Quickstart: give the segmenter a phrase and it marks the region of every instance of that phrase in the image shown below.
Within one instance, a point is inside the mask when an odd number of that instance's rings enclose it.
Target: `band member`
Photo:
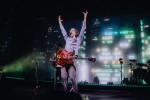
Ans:
[[[88,12],[86,11],[87,12],[82,12],[84,16],[84,19],[82,23],[82,27],[80,31],[80,35],[76,28],[71,28],[69,32],[69,33],[68,35],[62,23],[63,19],[62,21],[60,14],[58,17],[58,20],[61,32],[66,42],[65,46],[65,50],[67,50],[69,52],[74,52],[74,55],[77,56],[78,56],[78,49],[83,39],[84,33],[86,32],[84,32],[86,28],[86,21]],[[70,78],[72,82],[72,87],[70,91],[71,92],[76,92],[76,93],[78,92],[78,88],[76,80],[76,69],[74,65],[74,59],[72,64],[68,64],[61,68],[61,74],[62,80],[64,91],[67,91],[68,90],[67,85],[67,71],[68,73]]]
[[[56,79],[61,80],[61,68],[62,66],[58,64],[56,64],[56,56],[54,59],[50,58],[49,60],[53,62],[53,66],[56,67]],[[56,43],[58,44],[55,44],[56,52],[57,52],[62,49],[63,49],[62,45],[60,43]]]

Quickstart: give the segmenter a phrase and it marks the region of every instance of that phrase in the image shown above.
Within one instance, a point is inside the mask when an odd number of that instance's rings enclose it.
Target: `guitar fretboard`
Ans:
[[[88,57],[82,57],[70,56],[61,56],[63,57],[59,57],[57,58],[64,59],[91,59]]]
[[[95,62],[97,60],[95,58],[83,57],[70,56],[58,56],[58,59],[68,59],[66,60],[75,59],[83,59]]]

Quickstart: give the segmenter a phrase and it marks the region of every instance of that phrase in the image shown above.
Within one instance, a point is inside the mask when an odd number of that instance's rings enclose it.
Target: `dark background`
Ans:
[[[38,18],[46,17],[49,21],[51,23],[57,23],[57,19],[58,15],[62,15],[63,18],[68,21],[75,20],[79,19],[77,20],[83,19],[82,11],[88,10],[89,14],[87,20],[89,20],[95,16],[110,16],[114,15],[118,16],[125,15],[130,15],[145,16],[149,16],[149,12],[150,4],[147,0],[99,0],[50,0],[46,1],[42,0],[39,1],[35,0],[4,0],[0,2],[0,42],[2,43],[8,38],[9,34],[11,38],[8,40],[11,40],[9,48],[4,52],[6,53],[2,53],[0,58],[2,59],[6,59],[5,62],[1,62],[4,64],[10,61],[30,52],[32,48],[32,44],[34,35],[33,36],[34,31],[33,27],[35,26],[36,20]]]

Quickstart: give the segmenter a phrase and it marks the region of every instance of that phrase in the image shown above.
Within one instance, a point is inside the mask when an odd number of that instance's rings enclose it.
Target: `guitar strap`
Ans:
[[[73,56],[75,54],[76,46],[76,42],[73,47]]]

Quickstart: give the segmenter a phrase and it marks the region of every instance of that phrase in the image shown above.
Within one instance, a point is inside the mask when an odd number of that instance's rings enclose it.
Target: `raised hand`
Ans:
[[[60,23],[64,20],[61,19],[61,15],[59,15],[58,18],[58,22]]]
[[[88,13],[86,9],[86,12],[82,12],[84,15],[84,20],[86,20]]]

